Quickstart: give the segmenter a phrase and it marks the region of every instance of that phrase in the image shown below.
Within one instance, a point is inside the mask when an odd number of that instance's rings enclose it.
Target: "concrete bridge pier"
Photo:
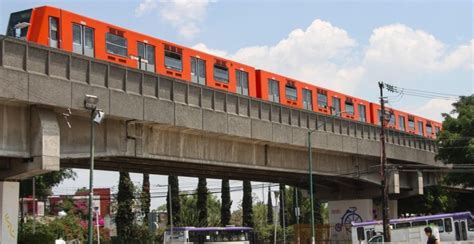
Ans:
[[[0,151],[2,156],[0,159],[0,214],[1,218],[0,225],[1,229],[0,234],[0,243],[17,243],[18,229],[19,189],[19,180],[25,179],[52,171],[59,170],[60,162],[59,158],[60,154],[60,138],[59,127],[56,115],[53,111],[46,109],[34,106],[10,104],[0,104],[0,124],[2,139],[0,142]]]

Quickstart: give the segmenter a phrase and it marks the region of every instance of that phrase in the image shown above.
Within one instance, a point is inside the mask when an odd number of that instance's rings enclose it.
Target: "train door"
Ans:
[[[340,99],[336,97],[332,97],[332,114],[338,116],[342,115],[341,114],[341,103]]]
[[[54,17],[49,17],[49,37],[48,35],[49,42],[49,46],[54,48],[58,48],[59,46],[59,41],[58,22],[58,18]]]
[[[303,108],[308,110],[312,110],[312,91],[307,89],[303,89]]]
[[[240,70],[236,70],[236,78],[237,82],[236,87],[236,92],[239,94],[248,96],[249,92],[248,85],[249,87],[248,80],[248,73],[244,71]]]
[[[206,83],[206,62],[205,60],[194,57],[191,57],[191,81],[198,84],[205,85]]]
[[[279,81],[272,79],[268,79],[268,93],[269,91],[268,97],[269,101],[275,102],[279,103],[280,102]]]
[[[462,219],[460,222],[460,234],[461,240],[467,240],[467,228],[466,219]]]
[[[467,230],[468,234],[468,238],[466,239],[470,240],[474,240],[474,219],[468,218],[467,222],[468,232]]]
[[[137,42],[138,55],[139,57],[138,63],[138,67],[139,69],[151,72],[155,72],[155,47],[146,43],[141,42]]]
[[[91,28],[84,25],[73,23],[73,52],[79,54],[91,57],[94,57],[94,30]]]

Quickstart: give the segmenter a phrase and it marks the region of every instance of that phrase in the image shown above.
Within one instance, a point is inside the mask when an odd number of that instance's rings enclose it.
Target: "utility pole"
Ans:
[[[385,150],[385,100],[383,95],[384,83],[379,81],[380,99],[381,109],[380,118],[381,130],[380,134],[381,146],[381,167],[380,172],[381,176],[382,198],[382,208],[383,228],[384,242],[391,242],[391,237],[389,224],[388,201],[388,188],[386,170],[386,162],[387,160]]]

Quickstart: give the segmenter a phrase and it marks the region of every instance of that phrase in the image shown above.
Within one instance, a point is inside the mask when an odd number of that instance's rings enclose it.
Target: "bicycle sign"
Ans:
[[[357,209],[356,207],[351,207],[347,209],[345,213],[341,218],[341,222],[336,224],[335,227],[335,229],[337,232],[341,232],[343,228],[344,227],[346,231],[350,233],[352,225],[350,224],[353,222],[362,222],[362,219],[360,215],[356,213]]]

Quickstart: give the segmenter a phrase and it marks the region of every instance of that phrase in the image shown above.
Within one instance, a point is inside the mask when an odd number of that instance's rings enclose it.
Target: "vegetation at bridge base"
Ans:
[[[250,227],[254,227],[253,213],[252,206],[252,191],[251,182],[244,179],[243,184],[243,189],[242,210],[242,226]]]
[[[35,194],[38,199],[45,199],[52,194],[52,188],[56,186],[66,179],[73,179],[76,177],[76,173],[71,169],[60,169],[59,171],[55,171],[51,172],[35,177]],[[20,197],[32,196],[32,179],[28,179],[20,181]]]
[[[199,177],[198,181],[197,194],[198,194],[196,206],[197,206],[198,214],[198,226],[208,226],[208,213],[207,202],[208,194],[207,183],[206,178]]]
[[[132,183],[128,172],[120,172],[119,184],[118,188],[117,201],[117,212],[115,218],[117,233],[118,237],[122,239],[135,239],[136,235],[134,229],[134,215],[132,209],[134,202],[134,187]]]
[[[168,175],[168,184],[169,186],[168,191],[172,190],[171,191],[171,203],[172,207],[173,223],[176,226],[180,226],[180,208],[179,187],[179,181],[177,176],[170,175],[169,177]],[[166,208],[168,214],[170,211],[169,207],[170,205],[170,200],[169,198],[170,194],[169,191],[166,198],[167,200]],[[168,226],[170,223],[170,215],[168,215]]]
[[[227,179],[223,179],[221,183],[221,226],[225,226],[229,225],[231,217],[231,210],[232,202],[230,194],[229,180]]]
[[[273,216],[273,208],[271,192],[270,185],[268,188],[267,205],[267,214],[266,216],[267,220],[267,224],[273,224],[274,221]]]

